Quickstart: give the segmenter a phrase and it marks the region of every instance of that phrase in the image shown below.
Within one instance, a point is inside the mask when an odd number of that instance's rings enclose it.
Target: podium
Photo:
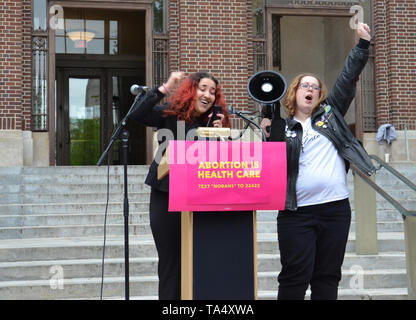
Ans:
[[[256,211],[232,212],[181,212],[181,219],[181,273],[182,279],[181,294],[182,300],[252,300],[257,299],[257,280]]]
[[[284,207],[286,183],[286,153],[285,146],[277,142],[255,144],[251,142],[242,143],[222,141],[170,141],[167,161],[162,160],[158,174],[160,178],[168,174],[170,179],[169,196],[169,211],[181,211],[181,300],[257,300],[257,253],[256,210],[278,210]],[[233,157],[237,155],[250,155],[250,159],[237,160]],[[232,161],[223,160],[223,156],[231,156]],[[201,160],[200,155],[206,155],[205,160]]]

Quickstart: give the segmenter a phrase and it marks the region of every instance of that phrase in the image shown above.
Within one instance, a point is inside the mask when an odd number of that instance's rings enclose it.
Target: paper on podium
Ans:
[[[227,138],[229,137],[231,133],[231,129],[229,128],[208,127],[199,127],[197,130],[197,132],[198,136],[203,137],[218,137],[224,140],[223,138]]]

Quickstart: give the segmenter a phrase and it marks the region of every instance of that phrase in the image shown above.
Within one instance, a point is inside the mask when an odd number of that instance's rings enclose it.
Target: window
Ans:
[[[272,58],[273,68],[278,68],[276,69],[281,70],[281,55],[280,34],[280,16],[276,15],[272,15]]]
[[[162,34],[166,33],[166,0],[156,0],[154,1],[153,2],[153,30],[155,33]]]
[[[71,54],[106,54],[115,55],[119,54],[119,44],[118,33],[119,23],[117,20],[103,19],[71,18],[64,19],[64,29],[56,29],[55,35],[56,53]]]
[[[266,47],[264,25],[264,0],[253,0],[252,3],[253,33],[253,65],[254,73],[266,69]]]
[[[156,86],[160,84],[167,80],[168,76],[168,52],[169,40],[167,34],[167,0],[154,0],[153,3],[153,82]]]
[[[32,84],[31,107],[31,131],[48,131],[48,92],[47,88],[48,58],[48,44],[47,29],[46,0],[33,0],[32,42]]]

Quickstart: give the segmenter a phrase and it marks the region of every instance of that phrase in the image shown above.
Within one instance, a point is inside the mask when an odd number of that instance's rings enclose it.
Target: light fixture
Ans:
[[[73,42],[80,41],[80,40],[88,42],[92,40],[94,37],[95,35],[96,34],[90,31],[78,30],[73,30],[68,32],[67,31],[67,35]]]

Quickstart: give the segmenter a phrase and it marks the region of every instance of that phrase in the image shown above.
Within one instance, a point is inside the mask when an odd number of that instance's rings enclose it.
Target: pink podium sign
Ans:
[[[284,142],[250,142],[228,141],[193,141],[171,140],[169,144],[169,211],[226,211],[259,210],[284,210],[286,193],[286,146]]]

